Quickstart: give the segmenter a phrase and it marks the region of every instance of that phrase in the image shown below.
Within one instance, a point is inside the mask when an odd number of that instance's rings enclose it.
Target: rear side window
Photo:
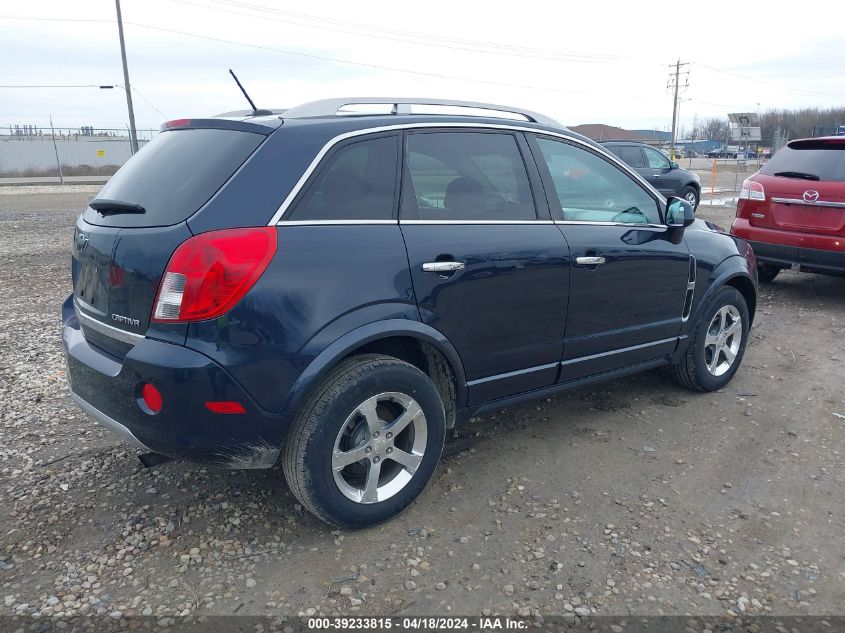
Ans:
[[[634,168],[644,168],[645,164],[641,149],[635,146],[618,146],[611,148],[623,162]]]
[[[398,155],[398,136],[374,138],[356,142],[343,146],[329,158],[286,219],[300,220],[389,220],[395,217],[394,208]]]
[[[845,181],[845,142],[799,141],[784,147],[775,154],[764,166],[760,172],[766,175],[782,175],[799,179],[827,181]]]
[[[410,133],[407,138],[405,190],[403,194],[402,219],[443,220],[535,220],[537,216],[526,170],[516,139],[512,134],[471,132]]]
[[[96,198],[116,200],[141,205],[146,211],[142,214],[110,214],[104,216],[90,209],[85,212],[84,221],[97,225],[123,227],[166,226],[184,221],[204,205],[246,160],[266,137],[258,134],[234,130],[204,129],[188,129],[163,132],[145,146],[115,174],[98,194]]]

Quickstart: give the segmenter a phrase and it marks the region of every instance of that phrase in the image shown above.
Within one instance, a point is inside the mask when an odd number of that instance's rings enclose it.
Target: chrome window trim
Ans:
[[[785,198],[777,197],[772,197],[770,201],[790,205],[798,205],[814,207],[824,207],[845,208],[845,202],[838,202],[818,200],[814,202],[806,201],[802,199]]]
[[[629,228],[638,229],[667,230],[669,225],[661,224],[642,224],[630,223],[595,221],[561,220],[555,220],[554,224],[567,225],[610,226],[629,227]]]
[[[602,157],[610,161],[627,174],[665,205],[666,199],[635,171],[608,151],[563,133],[540,129],[524,125],[462,122],[426,122],[422,123],[407,123],[363,128],[337,135],[324,144],[283,201],[268,223],[270,227],[280,222],[292,203],[328,152],[336,145],[350,138],[393,131],[423,129],[484,129],[528,133],[558,138],[593,151],[599,149],[602,153]]]
[[[400,224],[407,225],[551,225],[555,223],[550,220],[426,220],[411,219],[407,220],[400,220]]]
[[[325,226],[348,225],[398,225],[397,219],[385,220],[320,220],[280,220],[275,226]]]
[[[392,220],[281,220],[273,226],[333,226],[356,225],[488,225],[551,225],[555,224],[566,225],[611,226],[624,227],[641,230],[668,230],[668,225],[623,223],[618,222],[559,220],[447,220],[420,220],[416,219],[398,220]]]
[[[144,339],[144,335],[134,333],[109,325],[90,316],[85,314],[79,300],[74,300],[75,311],[80,322],[84,325],[96,331],[101,334],[128,344],[135,344]]]

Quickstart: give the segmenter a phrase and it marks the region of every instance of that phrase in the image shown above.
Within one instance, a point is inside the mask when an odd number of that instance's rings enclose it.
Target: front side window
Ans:
[[[354,142],[344,146],[331,155],[295,206],[288,219],[297,220],[388,220],[393,218],[398,156],[398,136],[389,136]]]
[[[567,221],[628,223],[635,224],[661,224],[661,219],[656,200],[617,166],[589,151],[566,142],[543,138],[536,138],[549,172],[560,206],[559,214]]]
[[[515,136],[506,133],[458,132],[410,133],[407,138],[405,191],[403,192],[402,215],[403,219],[446,220],[536,220],[536,212],[525,166]]]
[[[671,168],[669,160],[664,154],[652,148],[644,147],[643,150],[646,156],[646,159],[650,168],[663,170],[667,170]]]

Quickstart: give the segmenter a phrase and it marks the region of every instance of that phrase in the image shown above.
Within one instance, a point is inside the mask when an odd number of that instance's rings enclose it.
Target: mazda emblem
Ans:
[[[814,190],[806,190],[803,194],[804,201],[809,202],[815,202],[819,199],[819,195],[818,191]]]

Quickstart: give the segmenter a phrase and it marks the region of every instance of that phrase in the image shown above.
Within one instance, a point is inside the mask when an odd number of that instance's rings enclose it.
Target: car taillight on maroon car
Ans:
[[[762,184],[750,178],[743,181],[739,196],[739,200],[756,200],[761,201],[765,200],[765,191]]]

